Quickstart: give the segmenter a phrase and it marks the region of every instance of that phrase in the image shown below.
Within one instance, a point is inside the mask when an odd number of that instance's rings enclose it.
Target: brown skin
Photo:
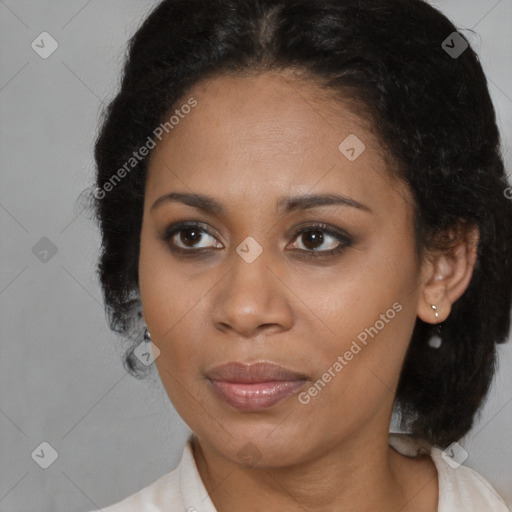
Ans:
[[[388,447],[388,432],[397,383],[417,315],[429,323],[442,322],[469,283],[476,257],[476,235],[444,254],[430,254],[419,262],[415,250],[411,197],[404,184],[389,176],[381,146],[368,125],[339,101],[335,103],[317,87],[289,76],[268,73],[252,77],[218,77],[195,87],[186,95],[199,103],[153,150],[149,164],[141,239],[139,282],[144,314],[152,339],[162,352],[155,362],[169,398],[196,436],[194,452],[199,472],[218,512],[285,510],[289,511],[437,511],[437,472],[430,457],[406,458]],[[365,328],[370,327],[397,301],[403,308],[307,405],[299,403],[297,393],[265,411],[243,412],[228,405],[213,392],[205,377],[205,371],[228,361],[272,361],[310,377],[306,390],[324,374]],[[331,205],[279,215],[276,208],[279,197],[315,194],[347,195],[372,211],[351,206]],[[161,240],[166,229],[180,221],[201,221],[210,232],[187,245],[186,231],[173,235],[173,242],[184,250],[210,248],[205,257],[195,258],[171,252],[171,240]],[[308,242],[308,233],[295,236],[303,226],[318,223],[347,232],[353,241],[338,254],[330,257],[301,258],[299,254],[326,251],[341,244],[323,230],[324,242]],[[170,192],[202,193],[213,197],[225,207],[225,215],[210,214],[179,202],[165,202],[151,209],[157,199]],[[337,147],[352,132],[366,145],[366,150],[351,163]],[[234,251],[250,235],[264,250],[250,265]],[[248,442],[256,446],[261,457],[254,468],[236,455]],[[439,317],[436,321],[431,304],[437,305]]]

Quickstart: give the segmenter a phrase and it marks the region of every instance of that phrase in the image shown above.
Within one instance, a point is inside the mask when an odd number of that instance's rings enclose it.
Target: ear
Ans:
[[[464,293],[470,282],[477,258],[479,234],[477,227],[461,224],[444,232],[442,238],[448,242],[445,249],[430,251],[422,264],[422,283],[421,281],[417,315],[423,321],[434,324],[442,322],[449,316],[453,303]]]

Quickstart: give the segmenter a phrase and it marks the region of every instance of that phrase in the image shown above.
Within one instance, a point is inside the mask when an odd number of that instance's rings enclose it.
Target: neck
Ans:
[[[203,440],[194,439],[194,454],[200,475],[218,512],[244,510],[253,512],[273,510],[301,511],[308,510],[335,512],[389,510],[409,510],[408,504],[411,500],[411,493],[406,490],[404,457],[393,451],[388,445],[388,433],[366,436],[360,431],[334,446],[293,465],[282,467],[247,468],[222,456],[214,447]]]

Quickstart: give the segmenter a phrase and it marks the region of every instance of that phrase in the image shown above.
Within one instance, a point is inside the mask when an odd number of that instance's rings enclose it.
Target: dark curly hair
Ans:
[[[458,56],[449,53],[443,42],[465,46],[466,40],[446,17],[423,0],[164,0],[154,8],[130,41],[120,91],[107,108],[95,147],[97,174],[94,204],[102,235],[102,250],[98,266],[109,325],[133,342],[123,357],[126,369],[139,378],[145,370],[133,353],[140,333],[134,334],[138,296],[138,259],[147,158],[139,158],[122,180],[112,181],[117,170],[123,169],[194,84],[221,74],[248,74],[269,71],[299,70],[309,81],[351,100],[371,122],[384,148],[396,165],[393,171],[407,184],[414,198],[416,243],[419,256],[427,249],[447,246],[442,234],[451,228],[477,226],[479,231],[478,257],[471,282],[443,325],[443,345],[436,351],[427,345],[434,326],[417,319],[397,390],[395,406],[400,410],[401,427],[433,444],[443,447],[461,437],[470,429],[492,381],[496,362],[496,343],[505,342],[509,330],[512,283],[512,202],[504,196],[507,185],[494,109],[483,70],[471,45]]]

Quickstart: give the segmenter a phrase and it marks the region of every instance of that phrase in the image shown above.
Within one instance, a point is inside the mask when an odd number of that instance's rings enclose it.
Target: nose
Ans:
[[[232,268],[215,288],[216,292],[213,298],[213,320],[215,325],[219,330],[226,331],[232,330],[240,336],[248,338],[259,335],[263,331],[285,331],[291,328],[293,321],[291,302],[292,293],[285,281],[284,272],[280,272],[278,263],[269,254],[264,251],[257,259],[249,263],[234,251]]]

